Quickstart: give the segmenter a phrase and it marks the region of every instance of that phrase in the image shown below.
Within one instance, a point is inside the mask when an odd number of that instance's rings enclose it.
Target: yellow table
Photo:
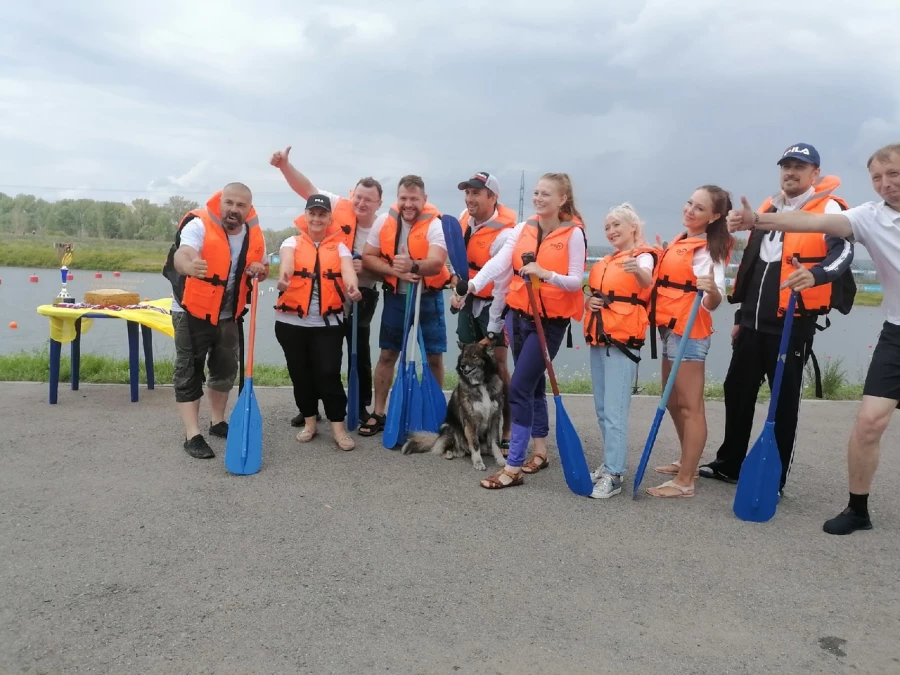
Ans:
[[[142,335],[147,376],[147,389],[154,389],[153,355],[152,348],[152,330],[156,330],[174,338],[174,330],[171,320],[171,297],[147,302],[127,308],[98,308],[90,305],[74,306],[40,305],[36,312],[49,318],[50,328],[50,353],[49,404],[56,404],[58,399],[58,389],[61,349],[62,343],[71,343],[71,390],[78,390],[80,366],[80,347],[81,335],[88,332],[94,319],[121,319],[126,321],[129,345],[131,401],[138,402],[139,376],[139,328]]]

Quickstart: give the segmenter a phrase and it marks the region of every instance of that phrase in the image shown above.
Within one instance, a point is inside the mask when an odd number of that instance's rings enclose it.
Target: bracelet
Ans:
[[[759,214],[755,212],[754,215],[754,225],[758,225],[759,223]]]

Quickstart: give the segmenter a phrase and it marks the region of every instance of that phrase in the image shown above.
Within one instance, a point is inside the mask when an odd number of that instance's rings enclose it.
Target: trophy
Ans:
[[[61,274],[62,286],[60,291],[53,302],[54,305],[63,303],[70,304],[74,304],[75,300],[67,289],[68,271],[68,264],[72,262],[74,245],[67,243],[66,244],[56,243],[56,252],[61,264],[60,272]]]

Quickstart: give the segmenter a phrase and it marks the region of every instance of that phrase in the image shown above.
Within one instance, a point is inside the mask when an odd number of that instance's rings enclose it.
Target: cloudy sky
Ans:
[[[778,188],[776,161],[787,146],[800,141],[817,145],[826,170],[842,177],[841,194],[854,204],[874,198],[865,169],[866,158],[878,145],[900,141],[900,50],[895,47],[900,8],[898,0],[758,0],[754,3],[725,0],[556,0],[430,1],[420,0],[217,0],[217,8],[197,0],[34,0],[3,4],[0,27],[4,56],[0,63],[0,191],[34,193],[48,199],[77,196],[126,201],[142,196],[160,202],[177,193],[200,201],[232,179],[250,184],[265,228],[287,227],[302,205],[268,161],[272,151],[292,145],[291,160],[320,187],[345,194],[360,176],[372,174],[387,186],[386,207],[401,174],[422,174],[432,203],[455,214],[464,206],[454,185],[478,169],[499,175],[504,202],[517,209],[520,173],[526,171],[526,213],[534,182],[545,171],[569,171],[592,243],[606,244],[601,227],[607,208],[626,199],[636,205],[651,231],[667,237],[677,232],[683,200],[701,183],[716,183],[756,203]]]

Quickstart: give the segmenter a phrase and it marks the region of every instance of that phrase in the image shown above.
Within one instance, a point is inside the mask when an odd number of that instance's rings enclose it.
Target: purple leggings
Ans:
[[[515,367],[510,380],[509,397],[511,412],[511,436],[507,464],[512,467],[522,467],[530,438],[546,438],[549,434],[549,427],[545,367],[541,346],[534,322],[517,314],[512,317],[513,331],[511,338]],[[552,322],[544,324],[544,332],[551,361],[557,354],[568,327],[567,323]]]

